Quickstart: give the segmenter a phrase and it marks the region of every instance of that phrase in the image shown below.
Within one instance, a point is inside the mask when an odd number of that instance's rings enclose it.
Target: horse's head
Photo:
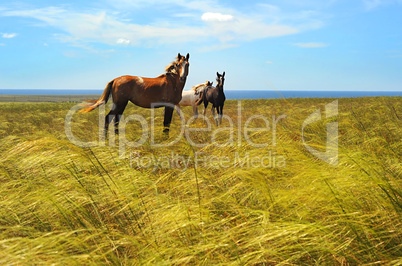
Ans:
[[[187,53],[186,57],[182,56],[179,52],[177,59],[176,68],[177,66],[177,72],[180,76],[180,81],[184,83],[189,73],[189,53]]]
[[[168,73],[179,75],[180,79],[180,80],[183,84],[185,82],[189,72],[189,55],[188,53],[186,57],[184,56],[183,56],[179,53],[176,59],[176,61],[172,62],[170,65],[166,67],[165,71]]]
[[[225,79],[224,76],[225,78],[225,73],[224,71],[222,75],[217,72],[217,77],[216,79],[217,83],[217,87],[221,87],[223,88],[224,83]]]

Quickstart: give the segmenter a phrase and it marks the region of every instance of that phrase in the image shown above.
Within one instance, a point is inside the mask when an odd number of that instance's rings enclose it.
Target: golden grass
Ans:
[[[216,134],[215,142],[211,141],[211,132],[192,133],[190,138],[198,143],[210,142],[205,148],[192,147],[184,137],[172,147],[155,148],[149,140],[139,148],[126,148],[126,158],[120,158],[118,147],[102,147],[82,148],[74,145],[65,137],[64,118],[74,103],[0,103],[0,264],[157,264],[261,264],[334,265],[379,264],[402,265],[401,189],[402,101],[400,97],[340,99],[338,120],[339,126],[339,165],[331,166],[311,155],[302,144],[301,129],[303,121],[318,108],[322,109],[332,99],[242,100],[242,125],[251,115],[260,114],[272,121],[272,116],[288,116],[278,122],[274,141],[271,131],[250,132],[250,139],[256,143],[269,143],[267,148],[252,147],[241,133],[239,146],[237,101],[227,101],[223,112],[234,120],[234,144],[216,148],[215,143],[226,143],[229,134],[228,129]],[[74,115],[72,125],[74,134],[81,140],[93,141],[98,139],[98,112]],[[321,150],[325,149],[327,119],[306,128],[305,137],[310,146]],[[161,131],[162,110],[157,110],[155,140],[159,143],[169,142],[179,134],[179,118],[175,113],[169,140],[164,140]],[[126,132],[128,140],[135,141],[142,132],[138,124],[134,121],[128,125]],[[125,114],[142,114],[150,123],[150,111],[130,105]],[[257,163],[261,156],[277,160],[276,165],[267,161]],[[249,126],[262,127],[264,122],[256,119]],[[246,158],[256,158],[257,164],[248,163]],[[191,114],[191,108],[182,108],[187,116]],[[200,120],[191,127],[202,127]],[[223,126],[229,126],[229,122],[224,120]],[[224,157],[224,162],[215,162]],[[212,130],[219,129],[212,124]]]

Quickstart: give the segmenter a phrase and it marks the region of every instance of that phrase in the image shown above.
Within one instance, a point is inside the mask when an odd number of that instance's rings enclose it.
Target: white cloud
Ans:
[[[48,7],[44,8],[35,9],[17,10],[13,10],[7,9],[3,10],[0,14],[4,16],[9,16],[24,17],[33,18],[43,22],[45,22],[49,24],[54,24],[60,16],[62,14],[67,11],[66,10],[58,7]]]
[[[58,29],[65,33],[54,35],[63,42],[69,42],[79,47],[85,47],[87,43],[105,43],[110,45],[123,44],[128,44],[128,40],[133,45],[140,45],[144,42],[148,41],[162,43],[169,43],[193,41],[206,34],[204,29],[195,27],[178,25],[176,26],[140,25],[121,20],[114,14],[109,14],[104,11],[88,13],[78,12],[74,12],[60,8],[52,7],[30,10],[21,10],[0,12],[0,16],[14,16],[31,18],[45,23],[50,26]]]
[[[310,42],[308,43],[295,43],[292,45],[297,46],[303,48],[321,48],[326,47],[329,45],[325,43]]]
[[[310,16],[315,14],[309,14],[289,20],[284,18],[288,22],[284,23],[281,18],[281,11],[278,7],[269,5],[263,6],[257,6],[256,10],[252,13],[221,7],[211,2],[213,0],[200,0],[190,7],[190,3],[195,3],[194,1],[178,0],[167,0],[170,8],[164,17],[154,21],[149,21],[144,24],[136,24],[127,18],[131,11],[95,10],[72,10],[66,6],[62,7],[49,7],[34,9],[6,9],[0,10],[0,16],[26,17],[35,20],[33,26],[38,26],[38,20],[41,26],[50,26],[61,32],[54,35],[59,40],[70,43],[74,46],[90,49],[92,44],[99,43],[114,45],[153,46],[163,44],[194,42],[200,43],[200,47],[204,47],[206,42],[210,47],[232,47],[238,45],[242,42],[294,34],[304,30],[315,29],[317,25],[311,26]],[[145,6],[160,4],[166,6],[166,2],[160,3],[156,0],[139,0],[139,2]],[[122,4],[131,2],[127,0],[115,0]],[[200,18],[197,12],[202,14],[201,19],[204,23],[199,23]],[[208,12],[208,8],[218,12]],[[176,17],[180,17],[180,22],[176,22]],[[178,14],[176,7],[180,7]],[[266,12],[267,8],[270,12]]]
[[[129,40],[124,38],[120,38],[115,42],[118,44],[128,45],[132,42]]]
[[[3,33],[2,36],[4,38],[13,38],[17,36],[17,34],[15,33]]]
[[[234,18],[233,16],[228,14],[215,13],[209,12],[205,12],[201,17],[202,20],[208,22],[216,22],[216,21],[220,22],[224,22],[233,20]]]
[[[215,0],[134,0],[136,1],[130,0],[105,0],[108,4],[120,10],[124,10],[126,11],[131,9],[133,10],[146,9],[158,7],[166,10],[167,9],[173,7],[178,7],[182,11],[183,9],[200,11],[203,12],[207,12],[210,10],[218,10],[222,8]]]
[[[273,62],[271,61],[266,61],[267,64],[273,64]]]

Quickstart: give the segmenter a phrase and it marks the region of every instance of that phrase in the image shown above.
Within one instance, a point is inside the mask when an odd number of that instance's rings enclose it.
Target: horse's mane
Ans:
[[[162,74],[157,77],[160,77],[168,75],[177,74],[176,70],[176,66],[174,65],[178,62],[174,61],[172,63],[165,67],[165,73]]]
[[[179,57],[177,56],[175,61],[171,62],[169,65],[165,67],[165,71],[167,75],[169,73],[175,74],[179,74],[176,71],[176,64],[178,64],[182,63],[185,59],[185,58],[186,57],[182,56],[179,61]]]
[[[199,88],[205,86],[207,86],[209,81],[204,82],[206,83],[199,84],[192,87],[193,92],[194,91],[198,91]]]
[[[176,71],[176,65],[175,67],[176,61],[173,62],[166,67],[165,70],[166,74],[170,73],[177,74]]]

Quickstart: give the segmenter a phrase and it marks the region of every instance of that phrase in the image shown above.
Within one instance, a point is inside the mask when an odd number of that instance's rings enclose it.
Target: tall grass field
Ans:
[[[68,124],[65,119],[70,110],[74,110],[76,103],[0,103],[0,265],[92,265],[96,264],[125,265],[402,265],[402,97],[339,98],[337,115],[326,118],[325,106],[337,99],[289,99],[226,101],[222,123],[218,128],[212,119],[211,110],[207,110],[208,123],[204,126],[203,119],[189,121],[193,111],[190,107],[182,109],[187,122],[182,128],[180,117],[174,112],[169,138],[162,134],[163,109],[152,111],[129,104],[124,117],[133,116],[119,136],[110,135],[106,142],[99,141],[102,118],[98,110],[84,115],[74,111]],[[328,138],[327,124],[337,122],[338,162],[331,164],[312,154],[306,147],[325,153]],[[304,120],[320,109],[321,119],[304,127]],[[66,134],[66,126],[77,141],[99,145],[80,146]],[[123,136],[130,144],[121,149]]]

